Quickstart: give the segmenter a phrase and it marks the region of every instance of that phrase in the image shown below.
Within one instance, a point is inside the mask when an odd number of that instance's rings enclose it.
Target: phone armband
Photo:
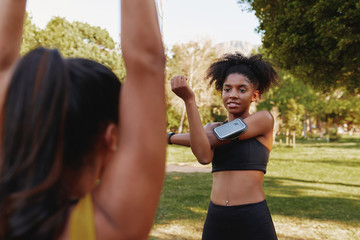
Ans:
[[[240,136],[240,134],[246,130],[247,129],[247,125],[246,124],[241,118],[238,118],[234,120],[223,124],[214,128],[213,127],[213,132],[218,139],[221,140],[232,140]]]

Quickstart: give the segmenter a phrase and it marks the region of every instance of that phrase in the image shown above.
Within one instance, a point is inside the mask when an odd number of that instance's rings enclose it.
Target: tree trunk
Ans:
[[[294,130],[292,136],[293,134],[293,148],[297,147],[296,146],[296,140],[295,136],[296,134]]]
[[[158,11],[156,12],[158,12],[158,16],[160,20],[160,30],[162,38],[163,39],[164,37],[163,32],[164,26],[163,28],[164,22],[164,15],[163,2],[164,1],[160,0],[156,2],[156,6]]]
[[[277,133],[279,130],[279,111],[277,107],[273,107],[271,110],[271,114],[273,115],[274,121],[273,138],[273,144],[275,144],[276,137]]]
[[[307,117],[308,116],[304,115],[303,126],[303,136],[305,140],[307,136]]]
[[[180,122],[179,124],[178,133],[182,133],[184,120],[185,119],[186,109],[184,104],[183,108]]]
[[[193,72],[194,55],[192,53],[190,68],[190,72],[189,70],[190,74],[188,80],[188,84],[191,89],[193,86],[192,87],[193,83],[192,85],[193,74],[194,70]],[[182,133],[183,129],[183,124],[185,119],[186,109],[185,105],[183,105],[182,113],[180,122],[178,130],[178,133]]]
[[[289,131],[287,128],[286,133],[286,145],[288,146],[290,144],[289,141]]]
[[[319,131],[320,137],[321,138],[323,138],[322,126],[321,119],[320,121],[319,117],[317,117],[317,127]]]

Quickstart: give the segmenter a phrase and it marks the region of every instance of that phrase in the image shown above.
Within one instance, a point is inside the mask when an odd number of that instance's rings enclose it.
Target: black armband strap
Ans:
[[[169,132],[168,135],[168,144],[172,145],[170,144],[172,144],[171,141],[171,137],[176,133],[172,132]]]
[[[213,127],[213,132],[218,139],[221,140],[232,140],[238,138],[247,128],[247,126],[245,122],[240,118],[237,118],[229,122],[227,122],[221,125],[214,128]]]

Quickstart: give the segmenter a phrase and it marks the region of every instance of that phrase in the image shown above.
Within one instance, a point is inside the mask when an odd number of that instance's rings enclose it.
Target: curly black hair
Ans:
[[[255,55],[248,57],[245,56],[237,52],[233,54],[226,54],[222,56],[219,60],[211,64],[207,71],[206,79],[210,79],[210,85],[215,82],[215,86],[216,90],[221,91],[224,83],[228,75],[235,73],[241,74],[247,77],[254,86],[255,89],[258,90],[260,95],[267,91],[271,85],[276,85],[278,81],[279,77],[272,64],[268,61],[264,60],[260,54]]]

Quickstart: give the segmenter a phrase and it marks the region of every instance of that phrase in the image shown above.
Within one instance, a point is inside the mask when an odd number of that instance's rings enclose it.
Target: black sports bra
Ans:
[[[269,159],[269,155],[270,151],[261,143],[255,138],[245,140],[241,140],[236,139],[227,144],[219,146],[214,149],[214,154],[212,162],[212,172],[234,170],[257,170],[262,171],[266,174],[266,169]]]

